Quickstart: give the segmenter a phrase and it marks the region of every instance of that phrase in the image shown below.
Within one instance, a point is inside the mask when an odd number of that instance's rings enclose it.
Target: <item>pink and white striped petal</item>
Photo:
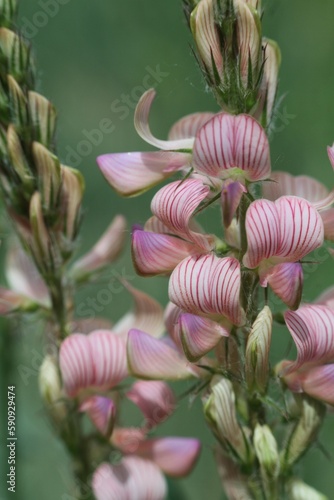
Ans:
[[[66,338],[61,344],[59,358],[61,372],[65,391],[69,397],[75,397],[82,389],[93,388],[101,390],[106,390],[112,388],[127,376],[125,341],[112,333],[113,332],[102,330],[97,330],[88,335],[78,334],[73,334]]]
[[[260,277],[261,285],[264,286],[269,285],[273,291],[290,309],[295,310],[299,307],[302,295],[303,281],[303,271],[301,263],[282,263],[272,267],[265,273],[261,273],[261,267],[260,270]]]
[[[224,227],[227,228],[230,226],[233,219],[235,215],[241,200],[243,194],[247,192],[246,187],[242,183],[237,181],[233,182],[231,179],[227,179],[223,184],[221,195],[222,208]]]
[[[280,232],[279,213],[275,204],[276,203],[262,199],[253,202],[248,209],[246,215],[246,229],[248,245],[247,251],[243,258],[243,262],[245,266],[251,269],[258,267],[261,261],[269,258],[273,256],[278,252],[280,243]]]
[[[278,171],[271,174],[271,181],[263,183],[263,187],[262,190],[264,198],[274,201],[283,196],[296,196],[307,200],[312,203],[320,201],[328,196],[328,189],[323,184],[309,176],[294,176],[286,172],[282,172]]]
[[[183,477],[188,475],[195,465],[201,450],[201,444],[199,440],[191,438],[168,437],[162,438],[155,438],[142,441],[139,445],[136,453],[141,456],[150,460],[156,464],[166,474],[173,477]]]
[[[331,405],[334,405],[334,364],[330,364],[312,368],[304,373],[301,374],[301,387],[304,392],[313,397]]]
[[[146,333],[136,329],[131,329],[128,336],[127,350],[128,364],[131,374],[139,378],[150,380],[176,380],[188,378],[194,374],[188,362],[175,345],[163,339],[156,339]]]
[[[213,349],[223,337],[229,336],[229,330],[212,320],[192,314],[184,313],[179,316],[179,328],[184,352],[188,360],[192,362],[196,362]]]
[[[151,209],[154,215],[166,226],[170,228],[171,232],[191,241],[206,251],[212,249],[214,242],[213,236],[201,234],[191,229],[191,219],[196,209],[207,196],[209,192],[209,188],[205,186],[198,180],[190,179],[182,182],[178,181],[171,183],[159,190],[152,200]]]
[[[182,118],[175,123],[172,127],[169,133],[169,139],[172,140],[194,138],[199,129],[210,119],[214,116],[214,113],[206,112],[196,113],[188,115]]]
[[[139,230],[135,230],[132,235],[132,257],[135,269],[140,276],[151,276],[169,274],[176,266],[180,262],[189,255],[198,252],[198,247],[191,242],[187,242],[175,236],[164,234],[160,234]]]
[[[110,185],[122,196],[135,196],[149,189],[172,175],[176,171],[188,165],[191,159],[191,155],[184,153],[159,151],[155,152],[137,152],[106,154],[98,157],[97,162],[102,173]]]
[[[295,343],[297,348],[297,360],[284,369],[283,376],[297,370],[302,367],[306,367],[321,363],[325,363],[334,360],[334,311],[326,306],[314,305],[301,306],[297,311],[289,311],[285,313],[285,321]]]
[[[129,456],[122,459],[120,463],[116,465],[111,465],[105,462],[99,466],[94,473],[92,480],[92,487],[96,500],[165,500],[167,493],[167,485],[165,479],[158,466],[148,460],[133,456]]]
[[[308,201],[302,198],[287,196],[278,199],[275,203],[279,215],[280,233],[280,246],[276,255],[287,259],[291,262],[300,260],[308,254],[323,244],[324,238],[324,228],[322,220],[319,214]]]
[[[116,323],[113,328],[113,332],[125,340],[130,329],[135,327],[144,330],[152,336],[157,337],[161,337],[163,334],[165,329],[164,322],[164,311],[160,304],[154,299],[145,293],[133,287],[127,282],[123,280],[123,285],[131,295],[134,302],[134,308],[133,312],[128,313]]]
[[[166,420],[174,411],[176,407],[176,400],[172,389],[165,383],[161,381],[136,381],[126,395],[128,399],[132,401],[141,410],[147,421],[145,427],[149,426],[149,429],[158,425]]]
[[[331,208],[331,209],[323,211],[320,215],[321,215],[324,226],[324,235],[325,239],[334,242],[334,208]]]
[[[114,403],[111,399],[104,397],[95,395],[89,398],[84,401],[80,406],[80,411],[87,413],[90,419],[95,426],[104,436],[109,437],[112,433],[116,418],[116,407]]]
[[[239,301],[241,281],[240,263],[234,258],[219,258],[212,254],[192,256],[183,261],[176,267],[171,276],[169,284],[169,297],[171,301],[185,311],[194,314],[215,315],[222,315],[226,317],[235,325],[242,325],[244,322],[244,314]]]
[[[269,178],[271,170],[269,148],[268,140],[264,131],[257,121],[248,115],[241,115],[235,116],[223,113],[216,115],[203,126],[199,131],[196,137],[193,152],[193,163],[196,170],[210,176],[225,178],[228,177],[239,177],[244,178],[250,181],[257,181]]]
[[[154,137],[149,126],[149,116],[151,107],[156,95],[156,91],[153,89],[149,89],[143,94],[138,103],[135,112],[134,121],[134,125],[139,136],[146,142],[162,150],[189,150],[193,148],[194,138],[188,138],[173,140],[160,140]]]

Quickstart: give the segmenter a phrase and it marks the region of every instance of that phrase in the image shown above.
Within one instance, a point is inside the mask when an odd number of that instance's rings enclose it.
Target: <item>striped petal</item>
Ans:
[[[189,438],[167,437],[165,438],[155,438],[146,440],[140,443],[136,453],[144,458],[151,460],[166,474],[173,477],[183,477],[188,475],[193,468],[199,456],[201,448],[200,440]]]
[[[275,256],[279,248],[280,238],[279,214],[275,203],[262,199],[252,203],[248,209],[246,215],[246,229],[248,245],[247,251],[243,259],[244,265],[251,269],[256,268],[262,260]]]
[[[171,129],[169,133],[169,139],[172,140],[193,138],[195,137],[199,129],[210,119],[214,116],[214,113],[206,112],[196,113],[188,115],[182,118],[175,123]]]
[[[132,257],[135,268],[138,274],[142,276],[152,276],[160,274],[169,274],[176,266],[180,262],[189,255],[198,252],[198,247],[191,243],[174,236],[164,234],[160,234],[139,230],[135,230],[132,235]]]
[[[185,355],[189,361],[193,362],[197,361],[210,351],[216,346],[223,336],[229,336],[229,330],[218,324],[218,323],[207,318],[202,317],[187,313],[180,314],[179,325],[182,343]]]
[[[234,324],[239,325],[244,323],[244,316],[239,301],[241,277],[240,266],[239,262],[234,258],[219,258],[212,254],[204,255],[192,256],[184,260],[176,267],[171,276],[169,284],[169,297],[171,301],[185,311],[193,314],[218,315],[224,315]]]
[[[315,304],[322,305],[324,305],[334,310],[334,287],[331,287],[326,290],[319,296],[315,302]]]
[[[114,403],[111,399],[105,397],[99,396],[92,396],[83,402],[80,407],[80,412],[86,412],[93,423],[98,430],[105,436],[109,437],[111,434],[115,423],[116,413],[116,407]]]
[[[145,293],[133,287],[128,283],[124,281],[123,283],[127,290],[131,295],[134,302],[134,308],[133,312],[128,313],[115,324],[112,331],[125,340],[130,329],[135,327],[144,330],[151,335],[155,337],[159,337],[163,334],[165,329],[164,324],[164,311],[160,304],[154,299]]]
[[[61,345],[59,359],[63,382],[65,391],[69,397],[75,397],[81,389],[94,388],[101,390],[105,390],[115,386],[127,376],[125,342],[110,331],[98,330],[88,335],[78,334],[71,335],[65,339]]]
[[[264,131],[257,121],[253,118],[247,115],[241,115],[235,116],[223,113],[216,115],[203,126],[199,131],[196,137],[193,152],[193,163],[196,170],[205,174],[212,176],[225,178],[230,176],[242,174],[243,177],[250,181],[256,181],[268,178],[271,170],[268,140]]]
[[[174,411],[176,407],[176,400],[172,389],[165,383],[161,381],[136,381],[126,395],[129,400],[139,407],[147,421],[145,427],[149,426],[149,429],[158,425],[167,419]]]
[[[294,176],[286,172],[274,172],[271,176],[271,181],[263,183],[263,187],[262,190],[264,198],[274,201],[283,196],[297,196],[305,199],[312,203],[319,201],[328,196],[328,189],[323,184],[309,176]]]
[[[166,226],[170,228],[171,232],[191,241],[204,250],[208,251],[213,247],[213,238],[207,235],[201,234],[191,229],[191,219],[196,209],[207,196],[209,192],[209,188],[203,185],[201,181],[191,179],[183,182],[178,181],[171,183],[159,190],[152,200],[151,209],[154,215]]]
[[[148,460],[133,456],[129,456],[122,459],[120,463],[116,465],[112,465],[105,463],[101,464],[94,473],[92,480],[92,486],[94,494],[97,500],[165,500],[167,493],[167,487],[165,479],[158,466]]]
[[[166,306],[164,319],[167,332],[170,337],[180,350],[182,352],[183,348],[180,336],[179,318],[183,311],[177,306],[170,301]]]
[[[263,275],[260,270],[260,275],[261,285],[265,287],[267,283],[274,292],[289,308],[294,310],[298,308],[302,297],[303,277],[303,271],[301,263],[283,263],[272,267],[272,268]]]
[[[301,387],[303,391],[312,397],[320,400],[331,405],[334,405],[334,364],[325,365],[313,368],[302,374],[301,383]]]
[[[275,203],[279,214],[280,234],[280,248],[276,255],[282,257],[286,258],[291,262],[299,260],[323,244],[324,236],[324,228],[321,217],[309,202],[302,198],[287,196],[278,199]]]
[[[325,239],[329,240],[334,242],[334,208],[330,208],[332,209],[326,210],[320,214],[324,225],[324,235]]]
[[[230,178],[224,182],[222,189],[221,196],[223,219],[225,228],[230,226],[235,215],[241,200],[243,194],[247,192],[246,187],[242,183],[237,181],[233,182]]]
[[[135,196],[145,191],[171,176],[176,171],[182,168],[188,164],[191,158],[190,154],[170,152],[158,151],[156,152],[138,152],[107,154],[99,156],[97,159],[98,166],[109,184],[122,196]]]
[[[126,221],[123,216],[117,215],[108,228],[98,241],[89,252],[80,259],[74,263],[73,269],[75,270],[75,274],[88,273],[96,270],[111,263],[116,260],[123,248],[125,242],[126,230]]]
[[[295,343],[297,348],[297,360],[284,370],[284,375],[299,369],[300,367],[305,366],[328,362],[334,359],[334,311],[325,306],[313,305],[301,306],[296,312],[289,311],[285,313],[285,321]]]
[[[258,18],[244,0],[234,0],[234,6],[237,18],[237,37],[239,49],[240,71],[241,78],[246,89],[248,85],[249,75],[250,69],[252,69],[253,79],[256,78],[260,55],[261,37]]]
[[[135,127],[138,134],[144,141],[162,150],[178,150],[191,149],[193,145],[194,139],[192,138],[187,138],[175,140],[170,140],[166,141],[155,138],[151,132],[149,125],[149,115],[151,106],[156,95],[156,91],[153,89],[149,89],[143,94],[138,103],[135,111],[134,122]]]
[[[142,331],[133,329],[129,331],[127,349],[128,363],[130,372],[136,377],[145,379],[168,380],[176,380],[190,377],[192,373],[188,362],[182,355],[175,345],[167,342],[163,339],[156,339]]]

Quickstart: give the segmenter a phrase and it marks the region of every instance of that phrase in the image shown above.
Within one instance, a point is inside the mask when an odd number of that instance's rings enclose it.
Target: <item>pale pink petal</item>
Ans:
[[[92,396],[84,401],[80,406],[79,410],[82,412],[86,412],[91,420],[95,426],[101,433],[107,437],[111,435],[115,423],[116,413],[116,407],[114,403],[111,399],[105,397],[99,396]]]
[[[331,287],[326,290],[316,299],[315,304],[322,305],[324,305],[334,310],[334,287]]]
[[[188,115],[182,118],[175,123],[171,129],[169,133],[169,139],[172,140],[181,139],[194,138],[199,129],[211,118],[214,116],[214,113],[206,112],[196,113]]]
[[[159,218],[164,225],[170,228],[171,232],[191,241],[206,251],[210,250],[213,246],[213,238],[192,230],[190,225],[191,219],[196,209],[207,196],[209,192],[209,188],[203,185],[201,181],[189,179],[183,182],[178,181],[171,183],[159,190],[152,200],[151,209],[154,215]]]
[[[179,324],[181,339],[185,355],[189,361],[193,362],[197,361],[210,351],[216,346],[223,336],[229,336],[229,332],[227,328],[225,328],[216,322],[207,318],[202,317],[187,313],[182,313],[179,318]]]
[[[129,456],[122,459],[120,463],[116,465],[112,465],[105,463],[99,466],[94,473],[92,480],[92,487],[96,500],[165,500],[167,493],[167,487],[165,479],[158,466],[148,460],[133,456]]]
[[[330,161],[333,168],[334,170],[334,143],[333,146],[327,148],[328,156]]]
[[[157,438],[146,440],[140,443],[137,452],[137,454],[152,461],[159,466],[162,471],[166,474],[173,477],[183,477],[189,474],[193,468],[199,456],[201,449],[201,445],[199,440],[191,438],[167,437],[165,438]]]
[[[198,252],[198,247],[191,242],[187,242],[177,237],[165,234],[157,234],[150,232],[139,230],[135,230],[132,235],[132,255],[134,266],[138,274],[142,276],[152,276],[160,274],[169,274],[176,266],[180,262],[187,256],[192,254]]]
[[[251,269],[256,268],[262,260],[275,256],[279,248],[280,238],[279,213],[274,202],[262,199],[253,202],[248,209],[246,215],[246,229],[248,245],[247,251],[243,259],[244,265]]]
[[[147,429],[134,427],[122,428],[124,427],[115,427],[111,437],[111,443],[125,454],[137,453],[140,443],[146,439]]]
[[[88,388],[96,388],[100,390],[105,390],[115,386],[127,376],[126,357],[125,344],[123,340],[109,331],[97,330],[88,335],[78,334],[72,334],[63,341],[60,348],[59,362],[65,391],[69,397],[75,397],[80,390]]]
[[[166,420],[174,411],[176,407],[176,400],[172,389],[165,383],[161,381],[136,381],[126,395],[128,399],[138,406],[147,420],[145,427],[149,426],[149,428],[154,427]]]
[[[95,330],[112,330],[112,323],[108,320],[104,318],[94,317],[96,318],[87,318],[81,319],[75,318],[70,324],[70,331],[74,333],[76,332],[80,332],[83,334],[87,335]]]
[[[206,255],[192,256],[184,260],[176,267],[171,276],[169,284],[169,299],[185,311],[193,314],[222,315],[226,316],[233,324],[239,325],[244,323],[243,309],[241,309],[239,295],[240,297],[241,274],[239,262],[234,258],[219,258],[212,254]]]
[[[183,311],[177,306],[171,302],[169,302],[166,307],[165,312],[164,318],[166,329],[169,335],[173,341],[182,352],[183,349],[182,344],[180,336],[179,322],[179,318]]]
[[[309,202],[302,198],[287,196],[278,199],[275,203],[279,215],[280,233],[280,247],[276,255],[282,257],[286,258],[291,262],[299,260],[323,244],[324,236],[324,228],[321,217]]]
[[[274,172],[271,176],[271,181],[263,183],[263,194],[264,198],[274,201],[283,196],[297,196],[305,199],[312,203],[320,201],[328,196],[328,189],[323,184],[309,176],[293,176],[292,174],[285,172]]]
[[[246,187],[242,183],[237,181],[235,182],[229,179],[224,182],[222,189],[221,196],[223,219],[225,228],[229,227],[235,215],[243,194],[247,192]]]
[[[0,287],[0,316],[3,316],[12,313],[29,304],[30,300],[26,297],[6,288]]]
[[[136,377],[145,379],[168,380],[176,380],[190,377],[192,372],[188,362],[182,355],[178,349],[162,339],[156,339],[145,333],[134,329],[129,331],[127,347],[128,363],[130,372]]]
[[[155,138],[151,132],[149,125],[149,115],[151,106],[156,95],[156,91],[153,89],[149,89],[143,94],[138,103],[135,111],[134,124],[137,132],[142,139],[148,143],[162,150],[185,150],[192,149],[194,138],[188,138],[176,140],[170,140],[166,141]]]
[[[133,312],[128,313],[117,322],[112,331],[125,340],[130,329],[135,327],[144,330],[151,335],[155,337],[159,337],[163,334],[165,329],[164,324],[164,311],[160,304],[154,299],[145,293],[133,287],[125,281],[122,283],[131,295],[134,302],[134,308]]]
[[[301,300],[303,283],[303,271],[301,263],[283,263],[273,266],[265,275],[265,281],[271,288],[274,292],[289,308],[294,310],[298,308]],[[263,282],[264,277],[262,274],[261,281]]]
[[[334,208],[331,208],[331,209],[321,212],[321,215],[324,226],[324,235],[325,239],[332,241],[334,241]]]
[[[222,113],[216,115],[203,126],[199,131],[196,137],[193,152],[193,163],[196,170],[205,174],[212,176],[225,178],[232,175],[238,175],[239,171],[243,171],[243,177],[251,181],[256,181],[268,178],[271,170],[268,140],[264,131],[257,121],[253,118],[247,115],[242,115],[234,116]],[[238,169],[237,173],[232,169]]]
[[[155,233],[160,234],[169,234],[171,233],[171,229],[162,222],[158,217],[154,216],[151,216],[146,222],[143,229],[146,231]]]
[[[313,368],[302,374],[301,383],[301,387],[303,391],[312,397],[320,400],[331,405],[334,405],[334,364],[325,365]]]
[[[76,273],[88,273],[107,265],[117,259],[124,246],[126,234],[126,221],[123,216],[117,215],[108,228],[88,253],[75,262],[73,268]]]
[[[317,202],[312,203],[312,205],[316,210],[321,211],[328,209],[334,202],[334,188],[328,195],[327,197]]]
[[[313,365],[316,363],[325,363],[334,360],[334,311],[325,306],[311,305],[301,307],[295,312],[289,311],[285,313],[285,321],[295,343],[297,348],[297,360],[289,366],[284,374],[292,372],[305,365]]]
[[[155,152],[138,152],[107,154],[99,156],[96,160],[101,171],[108,182],[118,193],[124,196],[135,196],[145,191],[171,176],[176,171],[182,168],[188,164],[191,158],[190,154],[170,152],[159,151]]]

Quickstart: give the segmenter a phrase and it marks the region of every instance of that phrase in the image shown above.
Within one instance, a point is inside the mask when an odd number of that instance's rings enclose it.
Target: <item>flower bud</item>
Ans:
[[[32,75],[31,75],[33,66],[30,55],[30,50],[22,38],[7,28],[2,27],[0,30],[0,58],[3,58],[7,67],[7,73],[11,74],[19,84],[24,83],[31,83]]]
[[[26,99],[20,87],[14,78],[10,74],[7,77],[9,91],[10,101],[11,116],[11,120],[18,130],[19,130],[27,124],[28,118]]]
[[[0,316],[4,316],[12,313],[19,312],[27,312],[36,310],[36,304],[32,302],[26,297],[14,291],[1,287],[0,288]]]
[[[51,146],[54,138],[56,123],[56,111],[53,105],[43,96],[35,92],[30,91],[28,94],[28,103],[30,119],[34,133],[33,134],[36,141],[48,148]]]
[[[233,389],[232,383],[228,380],[224,378],[214,377],[211,384],[211,393],[205,403],[204,408],[205,415],[213,431],[217,438],[222,444],[226,451],[231,453],[232,456],[235,457],[243,463],[250,463],[250,452],[249,443],[245,435],[244,431],[239,424],[237,419],[235,403],[235,395]]]
[[[41,196],[39,192],[35,192],[31,199],[30,206],[30,221],[33,239],[31,243],[33,252],[40,266],[48,268],[53,261],[50,250],[51,244],[49,234],[44,219],[42,209]]]
[[[256,318],[247,341],[245,360],[246,370],[245,369],[247,383],[250,391],[257,391],[263,394],[266,392],[269,376],[269,358],[272,330],[272,324],[273,320],[271,311],[269,307],[266,305]]]
[[[240,499],[245,500],[251,500],[252,497],[248,489],[247,484],[247,478],[242,476],[239,468],[233,460],[217,451],[215,454],[216,461],[218,466],[218,472],[225,492],[228,498],[236,500]]]
[[[14,126],[10,125],[7,131],[7,144],[9,156],[12,166],[15,171],[24,185],[31,186],[32,182],[32,175],[26,158],[23,151],[19,137],[17,134]]]
[[[9,27],[11,26],[16,14],[17,10],[17,0],[0,0],[0,25],[5,27]]]
[[[62,185],[60,194],[61,198],[62,212],[64,217],[63,232],[68,239],[72,241],[76,236],[80,220],[80,209],[85,186],[83,178],[79,171],[65,166],[61,166],[62,180]]]
[[[261,123],[265,126],[269,125],[273,116],[276,97],[278,84],[278,78],[281,61],[281,53],[278,45],[275,41],[264,38],[262,44],[264,55],[263,78],[260,92],[259,109],[262,113]]]
[[[32,148],[34,158],[37,169],[40,192],[42,196],[43,206],[46,210],[50,210],[56,206],[61,183],[61,170],[58,158],[54,155],[40,143],[34,141]]]
[[[263,484],[267,493],[267,498],[275,498],[276,486],[276,482],[279,472],[280,463],[279,462],[279,455],[277,447],[277,442],[270,429],[267,425],[260,426],[262,425],[257,424],[254,433],[253,441],[255,452],[259,462]]]
[[[290,481],[288,486],[289,498],[291,500],[328,500],[328,498],[300,480],[295,478]]]
[[[61,400],[65,397],[63,395],[61,381],[58,366],[55,358],[51,355],[47,355],[44,360],[40,368],[39,375],[39,386],[40,392],[44,401],[53,417],[54,417],[58,420],[63,420],[66,416],[66,404]]]

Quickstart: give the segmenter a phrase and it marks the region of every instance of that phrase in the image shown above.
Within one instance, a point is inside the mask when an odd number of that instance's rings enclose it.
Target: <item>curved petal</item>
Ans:
[[[139,407],[147,421],[145,427],[149,426],[149,429],[158,425],[167,419],[174,411],[176,407],[176,400],[172,389],[165,383],[161,381],[136,381],[126,395],[129,400]]]
[[[125,281],[122,282],[134,300],[134,311],[127,314],[116,323],[113,328],[113,332],[125,339],[130,329],[135,327],[144,330],[151,335],[155,337],[160,337],[164,332],[164,318],[163,320],[164,313],[163,309],[157,301],[145,293],[133,287]]]
[[[169,302],[166,307],[165,312],[164,318],[166,329],[170,337],[179,349],[182,352],[183,348],[180,336],[180,331],[179,324],[178,320],[183,311],[177,306],[171,302]]]
[[[327,148],[327,151],[329,159],[334,170],[334,143],[333,146]]]
[[[122,459],[120,463],[116,465],[112,465],[105,463],[101,464],[94,473],[92,480],[92,485],[94,494],[97,500],[165,500],[167,493],[167,487],[165,479],[159,468],[153,462],[137,457],[129,456]]]
[[[99,396],[92,396],[84,401],[80,406],[80,412],[86,412],[93,423],[98,430],[104,435],[108,437],[111,435],[115,423],[116,415],[116,407],[114,403],[111,399],[105,397]]]
[[[132,235],[132,257],[135,268],[138,274],[142,276],[152,276],[160,274],[169,274],[176,266],[180,262],[189,255],[198,252],[198,247],[191,243],[174,236],[163,234],[157,234],[150,232],[139,230],[135,230]]]
[[[168,380],[176,380],[190,377],[192,372],[188,362],[176,348],[162,339],[156,339],[145,333],[134,329],[129,331],[127,349],[128,363],[130,372],[136,377],[145,379]]]
[[[234,258],[219,258],[212,254],[206,255],[192,256],[184,260],[176,267],[171,276],[169,284],[169,297],[171,301],[187,312],[194,314],[224,315],[234,324],[239,325],[244,323],[244,316],[239,301],[241,278],[240,263]]]
[[[202,317],[187,313],[179,315],[179,325],[182,343],[185,355],[189,361],[193,362],[197,361],[210,351],[216,346],[223,336],[229,336],[229,330],[218,324],[218,323],[207,318]]]
[[[322,305],[326,306],[334,310],[334,287],[331,287],[326,290],[316,299],[315,304]]]
[[[312,203],[317,202],[327,197],[328,193],[328,189],[323,184],[309,176],[294,176],[289,173],[280,171],[272,173],[270,182],[264,182],[262,190],[264,198],[274,201],[283,196],[297,196],[305,199]]]
[[[126,221],[123,216],[117,215],[108,228],[89,252],[74,263],[73,269],[75,270],[75,273],[86,273],[91,272],[109,264],[116,260],[123,248],[125,242],[126,232]]]
[[[242,183],[237,181],[233,182],[230,178],[224,182],[222,189],[221,197],[224,227],[227,228],[230,226],[235,215],[241,200],[243,194],[247,192],[246,187]]]
[[[26,297],[6,288],[0,287],[0,317],[14,312],[19,310],[20,308],[24,308],[26,305],[29,306],[30,302]]]
[[[286,368],[283,375],[290,373],[305,365],[311,365],[317,363],[325,363],[334,360],[334,311],[325,306],[311,305],[301,307],[295,312],[289,311],[285,313],[285,321],[295,343],[297,348],[297,360]]]
[[[276,255],[282,257],[286,258],[291,262],[299,260],[323,244],[324,236],[324,228],[321,217],[309,202],[302,198],[289,196],[279,198],[275,203],[279,214],[280,234],[280,246]]]
[[[266,274],[265,279],[262,274],[261,279],[262,283],[264,281],[270,285],[271,288],[274,292],[289,308],[294,310],[298,308],[302,297],[303,279],[303,271],[301,263],[283,263],[272,267]]]
[[[97,162],[100,169],[109,184],[122,196],[135,196],[145,191],[171,176],[176,171],[187,165],[191,159],[191,155],[184,153],[158,151],[156,152],[135,152],[108,154],[102,155],[97,158]]]
[[[123,340],[109,331],[97,330],[88,335],[78,334],[73,334],[66,338],[62,343],[60,349],[59,359],[65,392],[71,397],[75,397],[81,389],[91,388],[97,388],[101,390],[105,390],[115,386],[123,379],[127,376],[125,344]]]
[[[182,118],[175,123],[172,127],[169,133],[169,139],[172,140],[194,138],[199,129],[210,119],[214,116],[214,113],[206,112],[196,113],[188,115]]]
[[[248,209],[246,215],[246,229],[248,245],[247,251],[243,259],[244,265],[251,269],[256,268],[262,260],[275,256],[279,248],[280,238],[279,213],[274,203],[270,201],[262,199],[253,202]]]
[[[332,241],[334,241],[334,208],[330,209],[320,213],[324,226],[324,235],[325,239]]]
[[[166,141],[155,138],[151,132],[149,125],[149,115],[151,106],[156,95],[156,91],[153,89],[149,89],[143,94],[138,103],[135,111],[134,122],[135,127],[138,134],[144,141],[162,150],[184,150],[191,149],[193,145],[194,139],[190,138]]]
[[[222,113],[216,115],[203,126],[199,131],[196,137],[193,152],[193,162],[195,169],[203,173],[216,177],[227,177],[233,175],[235,168],[238,172],[243,171],[243,176],[250,181],[256,181],[268,178],[271,170],[268,140],[264,131],[257,121],[248,115],[241,115],[235,116]]]
[[[171,232],[191,241],[206,251],[210,250],[213,246],[213,238],[207,235],[201,234],[191,229],[190,223],[196,209],[207,196],[209,192],[209,188],[205,186],[198,180],[191,179],[183,182],[178,181],[171,183],[159,190],[152,200],[151,209],[154,215],[165,225],[170,228]]]
[[[146,439],[146,429],[142,428],[132,427],[127,428],[121,427],[116,427],[113,432],[111,439],[111,443],[121,451],[125,454],[137,453],[138,448],[141,442]]]
[[[167,437],[165,438],[154,438],[141,442],[137,450],[137,454],[152,461],[159,466],[162,471],[166,474],[173,477],[183,477],[188,475],[195,465],[200,453],[201,445],[199,440],[191,438]]]
[[[301,387],[303,391],[312,397],[320,400],[331,405],[334,405],[334,364],[325,365],[313,368],[302,374]]]

